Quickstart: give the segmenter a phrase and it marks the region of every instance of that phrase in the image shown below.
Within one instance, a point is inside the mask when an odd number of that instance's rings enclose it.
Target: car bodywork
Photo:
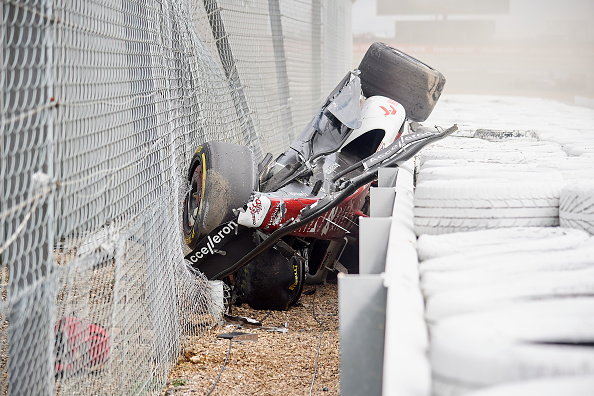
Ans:
[[[427,144],[444,137],[456,130],[456,126],[447,129],[427,128],[408,121],[405,108],[394,99],[379,95],[366,97],[362,95],[361,79],[358,70],[348,73],[331,93],[308,125],[288,149],[274,160],[268,154],[258,165],[258,187],[247,196],[243,207],[233,208],[233,216],[203,236],[186,258],[210,279],[224,279],[233,287],[237,277],[241,278],[241,269],[249,265],[254,266],[254,260],[271,248],[281,253],[277,255],[293,265],[296,283],[303,283],[304,273],[311,277],[328,266],[328,256],[333,250],[332,260],[337,261],[344,246],[345,236],[357,234],[358,218],[365,215],[371,183],[377,178],[377,172],[380,167],[395,167],[409,159]],[[323,259],[313,260],[315,241],[331,241],[324,246]],[[265,262],[256,265],[261,267],[269,265]],[[274,274],[269,281],[274,283]]]

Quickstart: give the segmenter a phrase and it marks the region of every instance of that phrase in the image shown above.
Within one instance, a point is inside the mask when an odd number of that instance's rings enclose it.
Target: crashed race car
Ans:
[[[359,216],[366,216],[370,186],[376,180],[379,167],[397,167],[412,157],[427,144],[446,137],[457,129],[455,125],[447,129],[425,127],[418,124],[429,116],[442,91],[445,79],[441,73],[402,52],[381,43],[375,43],[369,48],[357,70],[348,73],[332,92],[299,137],[288,149],[273,161],[270,153],[257,164],[249,148],[224,142],[207,142],[197,147],[188,170],[189,191],[184,199],[182,220],[185,242],[193,250],[185,258],[210,280],[223,280],[232,290],[232,299],[237,303],[247,303],[255,309],[285,310],[298,301],[306,279],[321,282],[328,270],[334,268],[347,242],[346,235],[356,235]]]

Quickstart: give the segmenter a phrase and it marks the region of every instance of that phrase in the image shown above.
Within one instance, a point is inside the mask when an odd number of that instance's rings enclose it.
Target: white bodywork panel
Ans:
[[[342,144],[341,149],[359,137],[366,133],[381,133],[381,130],[385,131],[385,135],[378,150],[382,149],[394,141],[406,117],[405,109],[397,102],[389,98],[382,96],[372,96],[366,100],[363,104],[361,112],[361,126],[357,129],[353,130],[347,140]]]
[[[258,227],[262,224],[266,217],[270,208],[271,204],[271,200],[264,195],[259,195],[252,200],[248,202],[246,210],[241,211],[238,217],[238,223],[244,226],[249,227]]]

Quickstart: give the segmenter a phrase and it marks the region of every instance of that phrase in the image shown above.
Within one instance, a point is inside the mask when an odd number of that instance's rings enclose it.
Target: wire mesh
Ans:
[[[217,140],[248,145],[260,159],[263,152],[281,153],[307,122],[325,95],[350,68],[350,1],[242,0],[93,0],[78,2],[64,0],[6,0],[1,3],[2,68],[0,172],[0,394],[20,395],[158,394],[185,338],[199,335],[221,319],[221,289],[184,263],[180,226],[180,203],[188,189],[185,172],[195,148],[202,142]]]

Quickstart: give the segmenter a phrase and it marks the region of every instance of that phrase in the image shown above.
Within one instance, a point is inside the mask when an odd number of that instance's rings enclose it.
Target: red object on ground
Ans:
[[[55,375],[74,374],[81,371],[87,371],[96,369],[108,359],[110,350],[110,338],[105,328],[87,320],[74,317],[64,317],[58,321],[54,328],[55,334],[55,351],[56,355],[55,370]]]

